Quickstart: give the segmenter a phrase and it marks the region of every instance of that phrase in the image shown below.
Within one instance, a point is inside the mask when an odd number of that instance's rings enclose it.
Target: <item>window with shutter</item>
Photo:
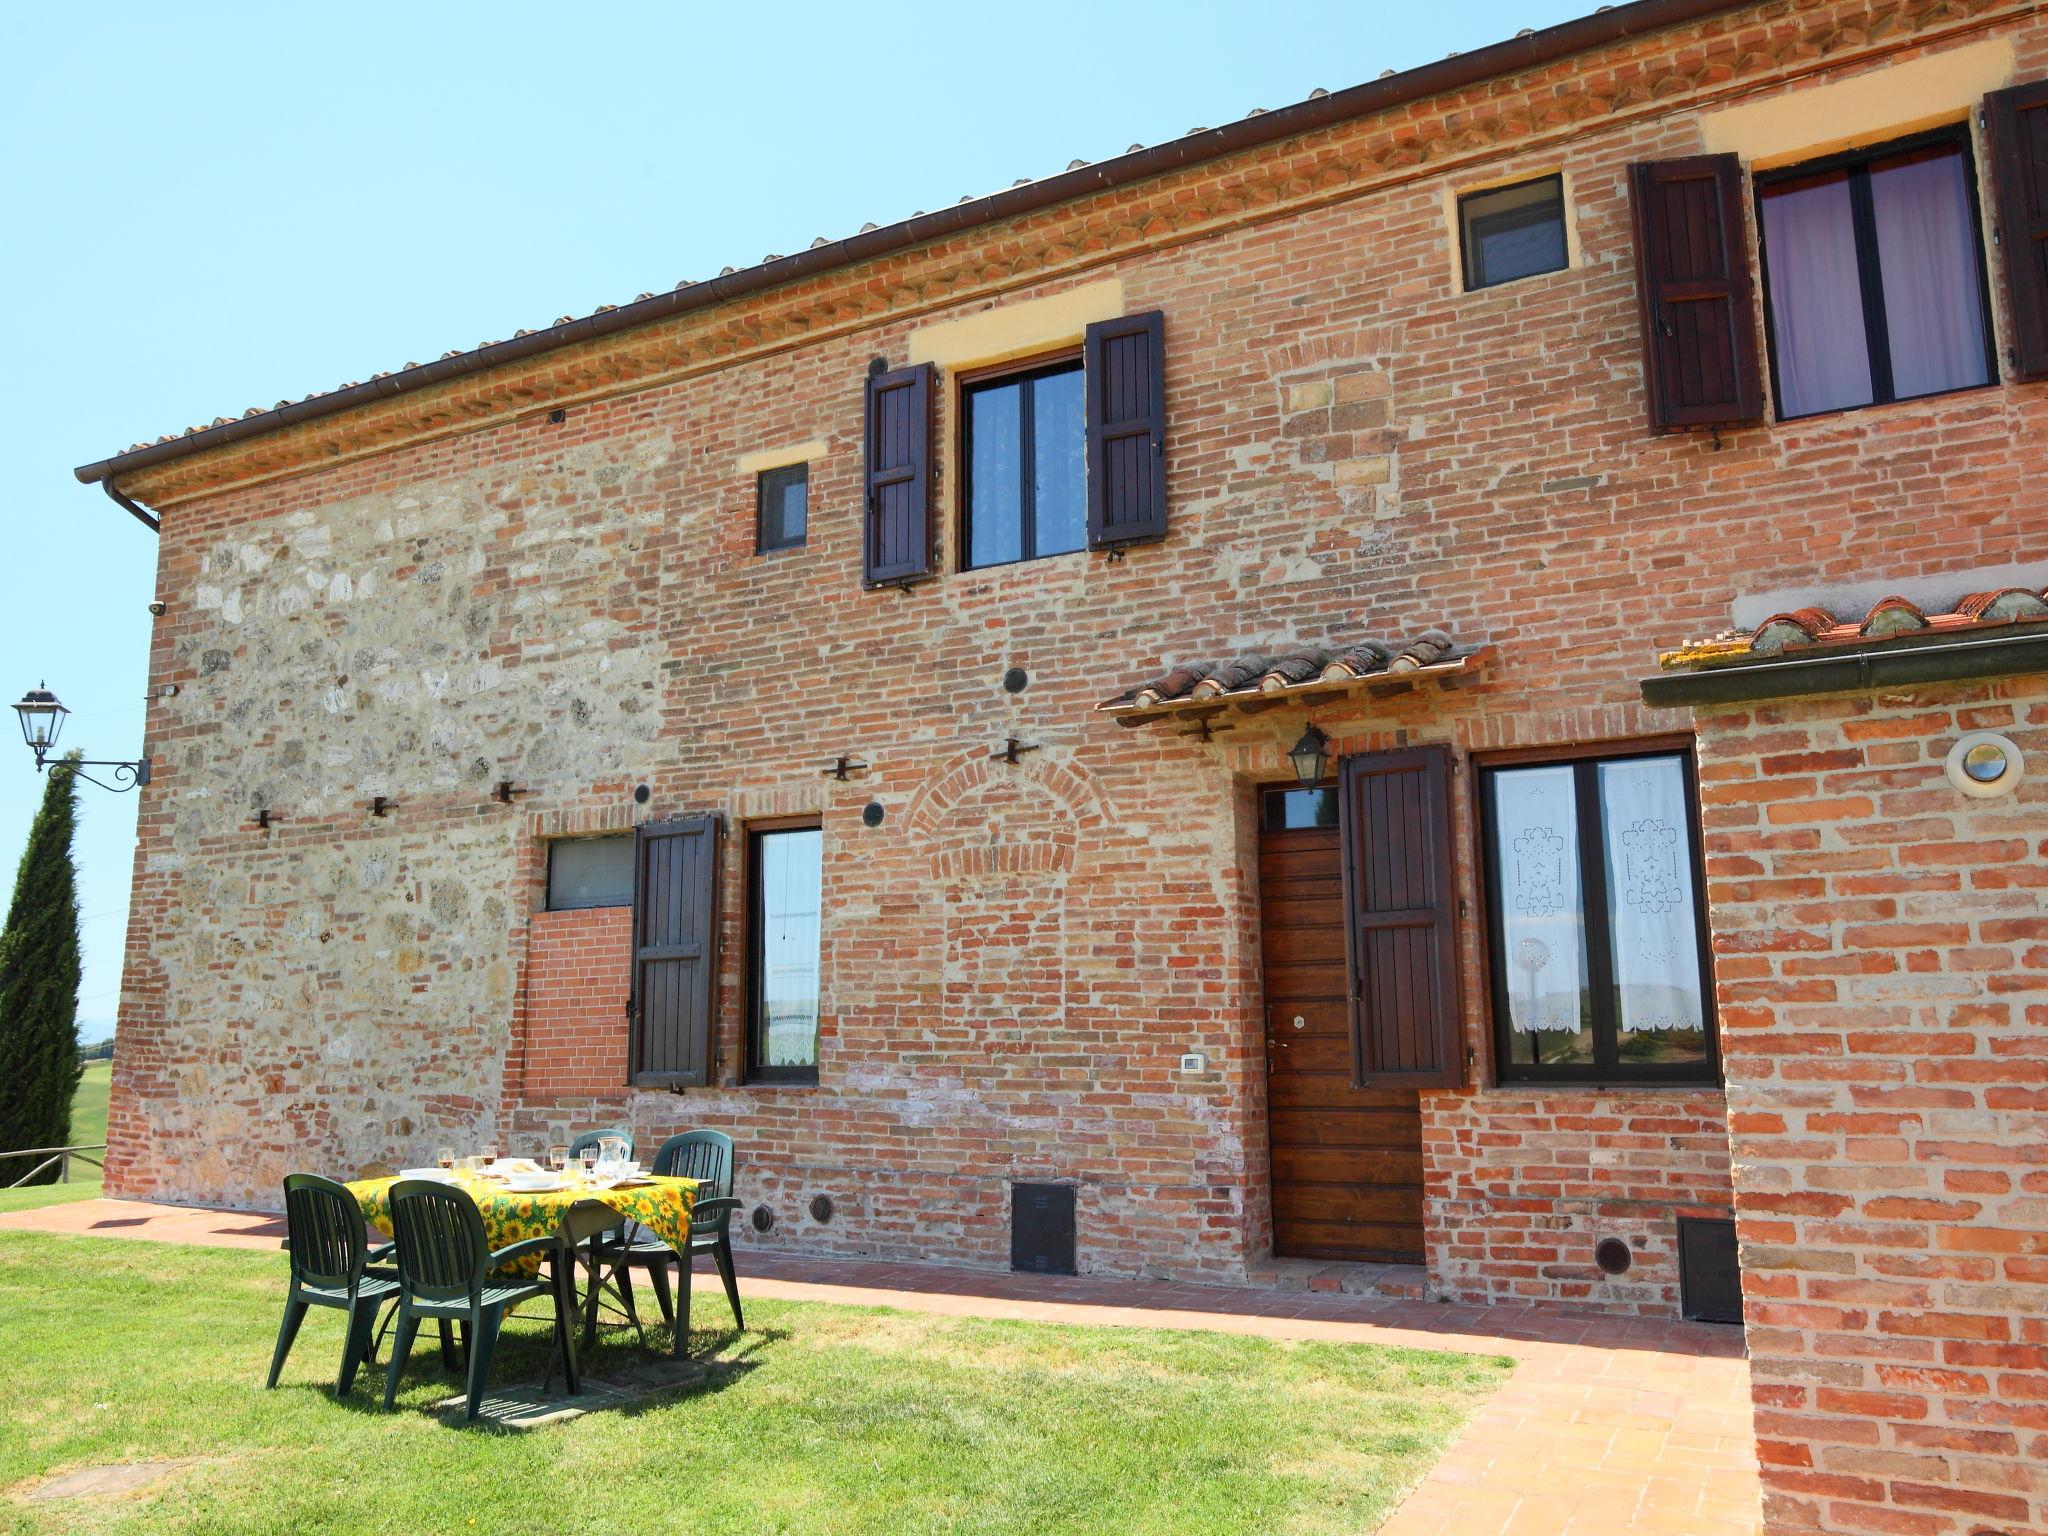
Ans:
[[[931,442],[934,367],[924,364],[868,377],[866,384],[864,577],[869,585],[904,585],[933,575]]]
[[[1755,305],[1744,236],[1741,168],[1734,155],[1714,155],[1636,164],[1631,169],[1639,302],[1650,424],[1656,430],[1751,423],[1763,418],[1762,390],[1755,331]]]
[[[1456,1087],[1465,1079],[1456,931],[1449,748],[1433,746],[1346,758],[1341,771],[1341,817],[1355,1078],[1363,1086]]]
[[[1090,548],[1105,548],[1160,539],[1166,535],[1164,360],[1162,314],[1155,311],[1089,324],[1084,341],[1087,438],[1087,532]]]
[[[633,966],[629,1073],[635,1086],[692,1086],[710,1082],[710,1039],[715,990],[720,819],[714,814],[643,825],[637,830],[633,914]]]
[[[2048,81],[2038,81],[1992,94],[1985,100],[2004,274],[2012,322],[2011,347],[2014,375],[2022,380],[2048,379]]]

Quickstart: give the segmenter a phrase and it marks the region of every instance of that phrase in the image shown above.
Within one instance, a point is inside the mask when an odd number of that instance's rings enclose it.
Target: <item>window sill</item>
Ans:
[[[1870,413],[1923,407],[1932,403],[2000,389],[2007,381],[1995,378],[1986,382],[1889,401],[1877,401],[1791,416],[1778,415],[1774,404],[1771,425],[1783,427],[1804,426],[1854,418],[1860,420]]]
[[[775,1091],[816,1091],[820,1085],[816,1078],[804,1079],[742,1079],[730,1085],[737,1089],[752,1092]]]
[[[1725,1081],[1718,1080],[1629,1082],[1619,1081],[1602,1082],[1566,1079],[1500,1079],[1481,1088],[1485,1093],[1554,1093],[1631,1095],[1642,1094],[1660,1095],[1709,1094],[1718,1097],[1725,1096]]]

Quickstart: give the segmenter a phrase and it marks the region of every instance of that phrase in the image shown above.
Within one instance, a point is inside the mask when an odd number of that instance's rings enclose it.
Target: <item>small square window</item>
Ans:
[[[762,471],[757,480],[757,553],[765,553],[805,545],[807,532],[808,463],[797,463]]]
[[[1467,194],[1458,200],[1465,289],[1472,291],[1567,268],[1569,260],[1562,175],[1553,175],[1530,181]]]
[[[634,876],[633,870],[634,838],[628,835],[565,839],[549,843],[547,891],[547,910],[554,911],[632,905]]]

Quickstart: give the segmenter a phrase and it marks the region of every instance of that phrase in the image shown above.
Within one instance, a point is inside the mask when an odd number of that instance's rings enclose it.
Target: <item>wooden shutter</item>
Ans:
[[[1995,185],[1999,240],[2011,318],[2010,355],[2014,377],[2026,380],[2048,379],[2048,81],[2039,81],[1995,93],[1985,99],[1992,176]]]
[[[1087,531],[1090,548],[1104,548],[1164,538],[1166,530],[1163,316],[1156,311],[1090,324],[1085,331]]]
[[[1763,418],[1763,393],[1756,341],[1755,301],[1748,260],[1741,167],[1735,155],[1715,155],[1636,164],[1631,169],[1639,302],[1650,424],[1656,430],[1756,422]]]
[[[1455,1087],[1464,1080],[1463,1028],[1455,924],[1455,889],[1450,807],[1450,749],[1435,746],[1348,757],[1342,764],[1340,812],[1355,1077],[1360,1086]]]
[[[931,439],[934,369],[929,363],[869,376],[866,383],[864,578],[869,585],[904,585],[933,575]]]
[[[715,991],[720,818],[714,814],[640,825],[636,836],[629,1072],[634,1085],[703,1085],[710,1081],[710,1034]]]

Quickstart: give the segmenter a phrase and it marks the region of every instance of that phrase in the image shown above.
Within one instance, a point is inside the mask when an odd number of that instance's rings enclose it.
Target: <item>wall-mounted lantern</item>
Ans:
[[[1322,782],[1327,760],[1328,737],[1315,725],[1309,722],[1298,741],[1288,752],[1300,784],[1303,788],[1314,788]]]
[[[19,717],[25,741],[34,754],[36,770],[42,771],[53,753],[69,711],[44,684],[28,690],[14,707]],[[151,761],[146,756],[134,761],[64,759],[80,777],[102,788],[118,792],[148,784],[151,779]],[[123,782],[107,783],[82,770],[91,767],[108,769],[112,778]]]

